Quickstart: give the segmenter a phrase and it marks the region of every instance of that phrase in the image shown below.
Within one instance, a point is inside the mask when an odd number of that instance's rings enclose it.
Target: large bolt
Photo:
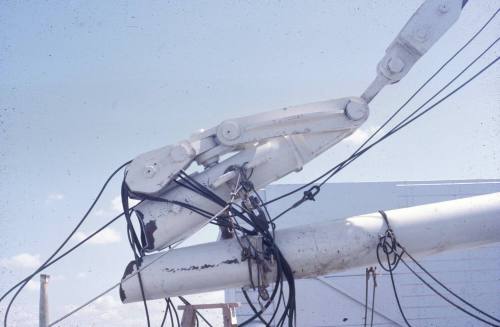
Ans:
[[[345,109],[345,114],[350,120],[357,121],[367,117],[368,111],[366,104],[361,103],[357,102],[349,101]]]
[[[424,42],[427,40],[428,34],[428,28],[426,27],[420,27],[422,28],[418,28],[415,32],[415,39],[420,42]]]
[[[234,121],[225,121],[227,122],[223,122],[219,128],[219,132],[222,137],[228,140],[233,140],[237,139],[240,135],[241,133],[240,128],[238,123]]]
[[[153,178],[157,171],[156,166],[157,165],[147,165],[149,166],[145,166],[144,171],[144,176],[147,178]]]
[[[391,57],[387,62],[387,67],[391,73],[396,74],[402,72],[405,66],[405,64],[400,58],[396,57]]]
[[[438,9],[441,14],[445,14],[449,11],[449,7],[445,4],[441,4]]]

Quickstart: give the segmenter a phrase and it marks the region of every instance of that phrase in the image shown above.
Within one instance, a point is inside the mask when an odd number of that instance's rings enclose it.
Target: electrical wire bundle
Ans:
[[[178,177],[174,182],[178,185],[198,194],[218,205],[222,208],[219,214],[211,214],[193,205],[180,202],[176,202],[178,205],[202,214],[211,223],[220,227],[224,231],[229,232],[231,236],[236,238],[242,248],[242,259],[248,261],[250,279],[253,289],[259,289],[259,304],[262,309],[257,309],[249,298],[245,289],[243,293],[255,315],[238,325],[243,326],[257,318],[268,326],[273,322],[277,326],[294,326],[296,318],[295,285],[293,273],[288,263],[276,244],[274,238],[275,226],[261,198],[250,180],[253,170],[248,171],[244,166],[230,166],[227,171],[235,170],[237,174],[230,201],[225,200],[208,188],[183,171],[179,173]],[[267,293],[264,277],[265,273],[271,271],[268,262],[272,262],[276,267],[276,280],[271,295]],[[140,194],[134,194],[133,197],[145,200],[172,203],[172,201],[163,198]],[[263,314],[276,298],[278,295],[276,307],[268,321],[264,319]],[[257,265],[257,285],[254,284],[252,261]],[[262,249],[255,246],[250,238],[262,240]],[[284,282],[288,287],[288,292],[284,291]],[[237,203],[236,199],[241,200],[241,204]]]
[[[142,262],[142,258],[144,254],[143,248],[132,223],[130,210],[129,207],[129,189],[125,181],[126,173],[125,171],[124,178],[122,183],[121,192],[121,198],[123,210],[124,211],[127,225],[127,235],[130,246],[134,255],[134,259],[136,267],[138,268]],[[147,325],[149,327],[151,326],[148,307],[146,302],[144,290],[143,283],[140,270],[137,275],[139,282],[142,298],[145,310],[146,319]],[[138,219],[140,223],[143,220]],[[141,226],[141,232],[142,230],[142,224]]]
[[[139,282],[143,304],[144,305],[147,327],[151,326],[150,318],[142,280],[140,267],[142,262],[142,259],[145,254],[145,250],[148,246],[144,231],[144,226],[141,213],[133,208],[129,209],[129,199],[132,194],[125,181],[127,171],[125,171],[121,189],[121,198],[124,215],[127,223],[127,233],[129,244],[134,255],[134,261],[137,268],[137,275]],[[134,197],[140,197],[142,201],[146,200],[161,202],[174,203],[201,214],[208,217],[208,213],[201,209],[183,202],[173,201],[166,200],[162,198],[139,194],[133,194]],[[166,298],[166,309],[160,326],[163,327],[168,316],[170,316],[171,327],[175,327],[174,320],[174,314],[176,325],[180,327],[179,316],[171,298]],[[140,238],[136,232],[132,220],[132,215],[135,211],[140,227]],[[199,326],[198,315],[206,322],[208,326],[213,326],[196,310],[196,326]],[[190,304],[184,297],[178,297],[186,304]]]
[[[166,306],[165,313],[162,320],[160,327],[164,327],[168,316],[170,316],[170,326],[175,326],[174,321],[174,314],[175,316],[175,321],[177,326],[180,326],[180,323],[178,314],[176,309],[175,306],[170,298],[166,298],[165,300],[166,302]]]

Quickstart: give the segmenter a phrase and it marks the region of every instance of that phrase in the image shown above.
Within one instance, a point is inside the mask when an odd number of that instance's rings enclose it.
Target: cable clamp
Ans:
[[[380,266],[386,271],[393,271],[396,267],[405,251],[398,242],[396,238],[395,234],[390,225],[387,215],[383,210],[378,211],[383,218],[387,228],[384,234],[379,236],[379,241],[376,252],[378,261]],[[380,256],[380,250],[387,258],[388,264],[387,268],[382,262]]]
[[[320,186],[316,185],[315,185],[308,190],[304,191],[303,197],[293,205],[293,208],[297,207],[303,203],[310,200],[313,201],[315,201],[315,196],[321,191]]]

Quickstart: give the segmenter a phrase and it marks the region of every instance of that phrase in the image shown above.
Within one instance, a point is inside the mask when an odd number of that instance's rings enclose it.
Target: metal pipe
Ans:
[[[49,319],[48,296],[48,284],[50,276],[45,274],[41,274],[40,277],[40,288],[39,311],[39,326],[42,327],[47,327],[49,324]]]
[[[399,241],[413,255],[421,256],[459,248],[467,248],[500,241],[500,192],[461,199],[387,211],[388,219]],[[334,220],[294,227],[276,231],[275,240],[291,267],[296,278],[315,277],[356,267],[372,265],[377,262],[375,250],[381,234],[386,230],[385,222],[378,212],[339,220]],[[223,289],[250,286],[250,278],[248,262],[242,260],[240,244],[234,239],[230,239],[172,250],[152,265],[141,272],[146,299],[154,299]],[[132,302],[142,300],[137,276],[122,282],[120,289],[120,295],[123,302]],[[161,254],[153,254],[143,258],[142,265],[146,265]],[[124,277],[133,273],[137,269],[131,261],[126,270]],[[266,277],[270,281],[275,280],[275,270],[271,270]],[[252,276],[256,276],[257,267],[252,265]]]

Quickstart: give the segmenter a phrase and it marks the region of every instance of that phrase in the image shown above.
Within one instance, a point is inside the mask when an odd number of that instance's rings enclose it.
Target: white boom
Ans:
[[[388,211],[386,213],[391,226],[399,242],[413,255],[421,256],[459,248],[466,248],[500,241],[500,193],[491,194]],[[364,215],[300,226],[276,231],[275,241],[293,270],[295,279],[319,276],[352,268],[372,265],[377,262],[376,249],[379,239],[387,227],[382,217],[378,212]],[[158,260],[141,272],[146,300],[231,288],[249,287],[252,283],[249,271],[249,260],[242,260],[242,248],[236,239],[228,239],[215,242],[172,250],[164,254],[154,254],[145,257],[142,266],[147,266],[150,262]],[[127,268],[120,290],[122,302],[132,302],[142,300],[138,279],[135,275],[128,279],[137,269],[132,261]],[[270,282],[275,281],[276,268],[273,266],[262,278]],[[254,286],[258,283],[256,279],[258,267],[254,260],[251,265]],[[259,247],[259,238],[251,241]]]

